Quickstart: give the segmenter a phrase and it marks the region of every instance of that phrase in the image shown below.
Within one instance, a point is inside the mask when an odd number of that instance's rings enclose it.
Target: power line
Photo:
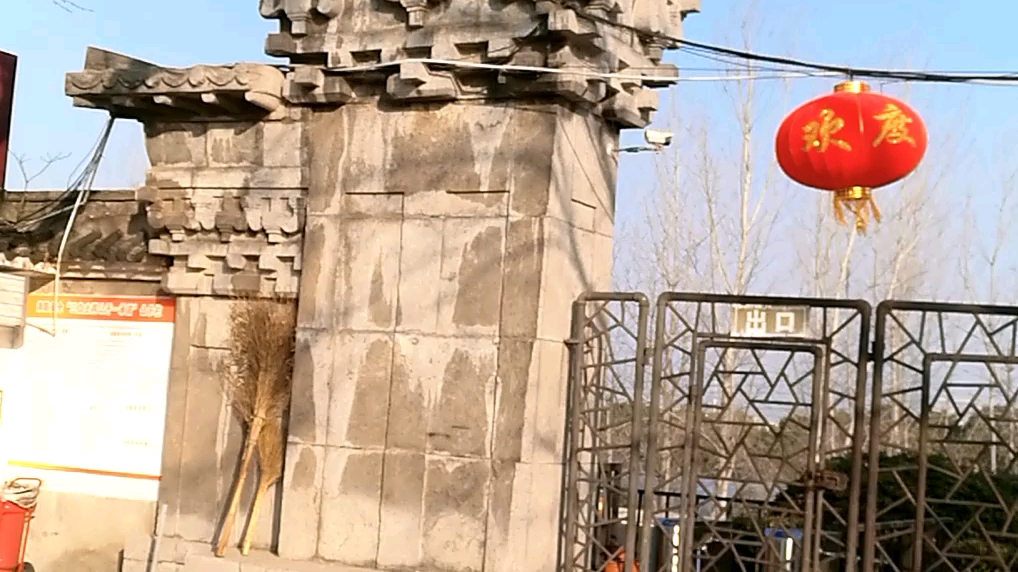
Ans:
[[[492,64],[455,60],[428,58],[407,58],[393,61],[358,66],[330,68],[334,71],[346,73],[360,73],[377,71],[405,64],[422,64],[469,69],[477,69],[534,74],[553,74],[595,78],[669,83],[676,82],[706,82],[817,77],[825,77],[840,76],[841,74],[826,72],[795,71],[791,70],[762,73],[736,74],[728,73],[723,75],[678,77],[673,75],[661,76],[613,72],[603,72],[582,68],[554,68],[542,66],[529,66],[506,64]]]
[[[754,61],[835,74],[856,78],[895,79],[904,81],[938,83],[963,83],[1006,84],[1018,83],[1018,72],[949,72],[860,68],[816,62],[787,57],[764,54],[684,39],[657,32],[652,32],[586,12],[581,6],[567,0],[553,0],[563,7],[571,9],[579,16],[588,20],[628,31],[646,39],[655,39],[667,44],[677,45],[689,49],[695,49],[749,61]]]

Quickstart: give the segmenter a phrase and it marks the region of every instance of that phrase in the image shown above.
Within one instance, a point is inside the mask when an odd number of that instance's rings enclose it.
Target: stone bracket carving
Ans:
[[[453,75],[448,72],[435,72],[428,69],[427,65],[419,62],[410,62],[400,64],[398,73],[387,77],[387,93],[396,99],[405,100],[428,100],[432,101],[455,100],[459,94],[457,83]]]
[[[403,7],[407,15],[407,27],[411,29],[421,28],[425,24],[427,16],[428,4],[427,0],[387,0],[390,2],[397,3]]]
[[[627,127],[642,128],[650,124],[653,112],[657,110],[659,105],[659,96],[657,92],[649,89],[638,88],[633,94],[626,91],[620,91],[602,104],[601,109],[603,116]]]
[[[173,263],[163,278],[163,288],[174,294],[207,295],[224,295],[255,294],[292,296],[297,293],[301,263],[301,240],[297,238],[285,243],[267,245],[258,240],[240,239],[228,242],[194,240],[178,243],[156,238],[149,242],[150,253],[170,257]]]
[[[548,12],[548,30],[551,32],[556,32],[564,36],[573,41],[585,41],[590,42],[596,40],[600,35],[597,24],[588,19],[581,18],[574,10],[568,9],[553,9]]]
[[[340,3],[344,0],[260,0],[260,13],[265,18],[277,18],[284,15],[290,22],[290,34],[294,36],[305,36],[308,32],[308,23],[312,17],[312,12],[331,18],[338,16],[341,12]]]
[[[354,97],[354,92],[346,79],[336,75],[327,75],[322,68],[310,66],[297,66],[288,76],[284,91],[285,98],[292,103],[312,105],[319,104],[328,104],[339,105],[347,102]]]

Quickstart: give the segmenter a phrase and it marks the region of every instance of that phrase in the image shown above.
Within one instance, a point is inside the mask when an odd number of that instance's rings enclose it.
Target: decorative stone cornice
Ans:
[[[679,74],[674,66],[660,63],[664,49],[675,47],[674,42],[660,37],[680,37],[682,19],[689,13],[699,11],[699,0],[586,0],[578,3],[565,0],[519,0],[497,3],[451,0],[441,2],[429,0],[261,0],[261,15],[280,21],[280,32],[269,35],[265,50],[271,55],[291,58],[297,67],[286,76],[285,97],[294,104],[342,104],[361,96],[383,95],[398,101],[510,98],[537,95],[555,95],[592,106],[622,127],[643,127],[649,122],[658,98],[648,90],[672,84]],[[557,69],[548,73],[485,69],[467,64],[496,64]],[[611,26],[588,16],[616,21],[624,26]],[[612,76],[618,74],[648,78],[616,80]],[[630,26],[647,34],[632,33]]]
[[[283,104],[284,73],[270,65],[244,63],[224,66],[199,65],[188,68],[167,68],[90,46],[87,53],[85,70],[67,74],[65,82],[65,93],[73,98],[76,106],[106,109],[120,116],[137,118],[150,117],[175,117],[201,115],[212,117],[233,116],[263,116],[280,108]]]
[[[137,199],[146,205],[147,220],[158,236],[149,242],[149,252],[171,258],[172,264],[163,280],[163,287],[170,293],[200,295],[235,295],[239,294],[296,295],[301,263],[301,237],[304,221],[304,199],[302,190],[223,189],[219,190],[165,189],[147,187],[137,191]]]

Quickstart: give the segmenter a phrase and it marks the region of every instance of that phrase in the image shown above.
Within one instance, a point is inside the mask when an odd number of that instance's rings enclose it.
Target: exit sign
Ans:
[[[808,326],[809,308],[801,306],[780,307],[772,306],[741,306],[734,306],[731,334],[734,337],[750,338],[755,337],[805,337],[808,332]]]
[[[17,59],[15,55],[0,51],[0,189],[5,189],[5,179],[8,151],[8,143],[10,132],[13,107],[13,97]]]

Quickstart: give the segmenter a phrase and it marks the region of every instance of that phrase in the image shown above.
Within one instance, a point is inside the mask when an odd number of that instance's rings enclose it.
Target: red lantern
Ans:
[[[865,82],[849,81],[837,85],[833,94],[814,99],[790,113],[779,127],[776,143],[777,160],[782,169],[790,178],[803,185],[833,192],[835,215],[844,224],[846,207],[854,214],[859,231],[865,231],[870,215],[878,222],[881,217],[872,196],[872,190],[898,181],[915,170],[924,156],[928,144],[926,128],[918,113],[902,101],[882,94],[872,93]]]

